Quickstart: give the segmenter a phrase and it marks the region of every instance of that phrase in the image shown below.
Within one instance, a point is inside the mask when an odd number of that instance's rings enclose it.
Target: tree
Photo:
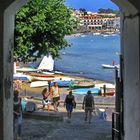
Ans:
[[[83,13],[84,13],[85,16],[87,13],[86,9],[82,8],[80,8],[79,11]]]
[[[59,50],[63,49],[69,45],[65,39],[65,35],[71,34],[73,30],[74,24],[74,20],[71,15],[71,10],[67,7],[64,4],[64,0],[34,0],[32,1],[31,1],[17,12],[15,22],[16,26],[15,27],[15,39],[14,56],[15,60],[26,62],[27,61],[35,60],[43,55],[47,55],[51,54],[54,58],[59,57]]]
[[[119,10],[114,10],[110,8],[104,9],[105,8],[100,8],[99,10],[98,8],[98,13],[111,13],[118,14],[119,12]]]

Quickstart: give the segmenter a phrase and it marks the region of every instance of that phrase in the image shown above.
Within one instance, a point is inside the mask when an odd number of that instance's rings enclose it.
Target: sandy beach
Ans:
[[[39,87],[31,88],[30,85],[31,82],[23,81],[22,84],[21,96],[28,96],[41,97],[41,91],[46,87]],[[75,80],[84,81],[94,82],[95,84],[106,83],[106,81],[98,80],[91,78],[82,77],[76,76],[67,75],[62,73],[63,74],[54,74],[55,79],[56,77],[61,79],[62,77],[65,78],[63,77],[68,78],[70,78]],[[66,87],[62,88],[60,88],[60,93],[64,93],[67,94],[69,90],[69,89],[68,87],[64,88]],[[47,87],[48,89],[48,86]]]

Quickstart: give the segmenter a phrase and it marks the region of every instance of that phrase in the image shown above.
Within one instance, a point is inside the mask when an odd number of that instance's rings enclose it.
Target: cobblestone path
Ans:
[[[98,115],[94,115],[90,124],[89,123],[84,121],[84,114],[83,110],[75,110],[71,119],[72,120],[68,120],[68,119],[66,116],[66,112],[63,112],[64,116],[64,120],[62,121],[45,121],[37,120],[25,119],[23,125],[23,133],[22,140],[111,140],[111,120],[110,115],[108,115],[107,120],[101,120]],[[111,112],[108,113],[111,114]]]

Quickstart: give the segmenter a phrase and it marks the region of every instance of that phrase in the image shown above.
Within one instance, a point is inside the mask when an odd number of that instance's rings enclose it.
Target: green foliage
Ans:
[[[99,10],[98,8],[98,13],[110,13],[119,14],[121,12],[119,10],[115,10],[108,8],[109,9],[100,8]]]
[[[87,13],[86,9],[82,8],[80,8],[79,11],[83,13],[84,13],[85,16]]]
[[[71,13],[72,12],[69,8],[64,5],[64,1],[62,0],[33,0],[19,10],[16,15],[15,37],[15,41],[14,54],[15,60],[27,62],[26,61],[36,60],[35,59],[40,57],[43,55],[47,55],[51,54],[54,58],[59,57],[59,50],[63,49],[69,45],[65,39],[65,35],[71,34],[75,25],[75,19],[72,18]]]

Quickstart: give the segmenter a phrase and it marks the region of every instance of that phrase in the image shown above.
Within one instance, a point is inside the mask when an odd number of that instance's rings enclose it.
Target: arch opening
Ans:
[[[135,15],[138,11],[137,9],[133,8],[133,6],[131,7],[128,3],[130,2],[125,3],[124,1],[119,3],[117,3],[119,2],[114,0],[115,3],[121,7],[120,9],[126,13],[126,15],[133,15],[133,14]],[[3,94],[0,98],[2,101],[3,105],[0,109],[3,113],[3,108],[5,109],[4,115],[6,113],[7,115],[7,112],[4,106],[7,101],[4,100],[6,99],[3,99],[6,93],[5,92],[5,87],[4,89],[5,83],[4,84],[3,80],[0,81],[2,87],[1,90],[1,91]],[[7,54],[8,53],[4,54],[4,60],[5,61],[1,62],[2,73],[4,76],[5,77],[1,76],[2,77],[3,77],[2,79],[6,79],[5,75],[8,75],[6,76],[11,77],[10,75],[12,75],[8,72],[7,71],[3,71],[3,68],[5,68],[5,63],[6,65],[7,61],[5,57],[6,55],[6,57],[10,55],[9,53]],[[132,43],[132,45],[137,46],[138,46],[137,42],[135,45],[135,43],[133,44],[132,42],[134,41],[139,42],[139,39],[138,38],[132,38],[130,42]],[[4,43],[3,42],[3,36],[1,33],[1,38],[0,43],[1,41],[1,45],[2,47]],[[8,124],[0,123],[2,124],[1,129],[5,128],[2,126],[4,125],[9,126]],[[11,36],[7,36],[7,35],[4,38],[6,37],[8,40],[11,40]],[[134,30],[137,30],[138,24],[139,24],[137,20],[136,21],[136,29]],[[7,51],[5,52],[9,52],[4,49],[4,47],[1,48],[2,52]],[[1,28],[2,32],[3,34],[3,23],[1,23]],[[128,133],[130,132],[127,132],[127,136],[125,136],[129,139],[127,140],[131,139],[131,137],[129,138],[128,135],[129,137]],[[128,67],[129,67],[126,62],[125,60],[125,65],[123,66]],[[136,87],[137,90],[133,92],[137,93],[135,92],[139,91],[138,87]],[[8,27],[10,22],[7,22],[9,23],[4,26],[7,27]],[[124,38],[125,37],[126,37],[126,34],[122,34]],[[132,82],[138,84],[139,82],[140,81],[136,82],[134,81]],[[128,32],[132,32],[132,30],[128,30]],[[11,102],[11,99],[10,102],[8,100],[8,105]],[[140,36],[137,34],[136,34],[136,37]],[[22,1],[24,5],[24,2],[26,2],[26,1]],[[12,25],[14,25],[13,21],[12,23],[11,21]],[[136,133],[136,136],[138,136],[138,133]],[[126,42],[129,42],[127,39],[126,40]],[[124,44],[126,43],[122,42],[124,46]],[[13,47],[10,47],[10,51],[11,49]],[[1,53],[2,55],[0,56],[3,56],[3,53]],[[12,135],[11,133],[10,140]],[[2,117],[3,119],[3,115],[2,113]],[[6,33],[9,33],[9,29],[8,32]],[[3,15],[0,16],[3,17]],[[131,25],[129,24],[128,24],[129,26]],[[13,32],[12,30],[11,34]],[[138,63],[137,66],[139,66]],[[130,81],[130,79],[127,80]],[[12,91],[9,92],[12,93]],[[7,129],[7,130],[11,131],[8,129]],[[1,136],[2,138],[4,137],[2,136]],[[138,73],[137,70],[136,72]],[[130,120],[132,119],[127,119]],[[138,33],[137,31],[136,33]],[[131,73],[130,71],[129,73]],[[9,78],[11,79],[13,78]],[[9,79],[8,81],[10,81]],[[130,85],[129,83],[128,85]],[[6,122],[5,120],[4,122]],[[136,132],[138,132],[137,130]],[[5,139],[7,139],[6,137]],[[2,12],[3,14],[3,11]],[[126,24],[127,26],[127,23]],[[126,57],[127,59],[127,56]],[[130,61],[131,63],[131,60]],[[9,68],[9,65],[8,66]],[[126,78],[126,75],[125,76]],[[137,102],[138,104],[138,101]],[[8,121],[8,118],[7,119]],[[133,133],[134,135],[134,132]],[[137,138],[138,140],[138,137]]]

